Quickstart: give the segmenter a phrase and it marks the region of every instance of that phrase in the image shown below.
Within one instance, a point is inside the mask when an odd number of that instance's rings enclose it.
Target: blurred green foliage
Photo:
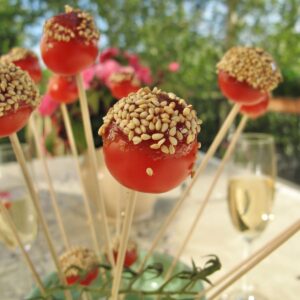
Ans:
[[[95,17],[102,34],[101,47],[116,47],[137,52],[151,68],[158,85],[162,85],[163,89],[171,90],[193,102],[204,122],[201,138],[204,150],[210,144],[229,109],[229,105],[219,92],[216,79],[215,64],[229,47],[237,44],[262,46],[273,55],[282,71],[285,80],[276,91],[275,95],[296,97],[300,96],[300,87],[298,83],[300,75],[300,18],[300,8],[298,0],[254,0],[250,1],[226,0],[166,0],[162,1],[150,0],[89,0],[79,1],[68,1],[68,5],[74,5],[90,11]],[[63,10],[62,4],[58,1],[0,0],[0,52],[4,53],[12,46],[21,45],[30,47],[37,44],[41,33],[43,21],[54,13]],[[274,135],[283,160],[295,164],[295,172],[300,171],[300,166],[294,158],[300,158],[300,117],[296,116],[270,113],[260,119],[249,122],[246,130],[267,132]],[[179,72],[171,74],[165,70],[171,61],[178,61],[181,66]],[[292,169],[288,164],[285,168]]]

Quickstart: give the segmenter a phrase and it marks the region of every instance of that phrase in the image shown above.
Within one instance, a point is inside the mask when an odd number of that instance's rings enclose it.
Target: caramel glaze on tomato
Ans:
[[[53,17],[47,21],[46,21],[40,47],[43,60],[49,69],[58,74],[65,75],[74,75],[82,71],[94,62],[98,54],[98,49],[97,44],[99,37],[99,33],[91,16],[85,12],[66,6],[66,12]]]

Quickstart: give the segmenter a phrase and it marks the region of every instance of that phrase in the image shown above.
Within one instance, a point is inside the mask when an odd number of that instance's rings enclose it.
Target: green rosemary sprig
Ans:
[[[168,279],[163,282],[157,289],[149,290],[144,289],[137,284],[139,280],[145,283],[158,278],[162,279],[164,274],[164,268],[162,263],[155,263],[147,266],[142,270],[138,272],[136,270],[129,268],[124,268],[122,277],[123,281],[122,287],[119,292],[121,294],[134,296],[140,299],[150,299],[160,295],[160,300],[177,300],[179,295],[181,300],[193,299],[193,297],[200,292],[196,288],[197,283],[204,281],[211,285],[211,282],[208,277],[221,268],[221,264],[217,256],[213,255],[208,255],[209,259],[205,263],[203,267],[197,267],[193,259],[191,269],[182,270],[174,274]],[[89,292],[93,295],[99,297],[109,297],[111,294],[111,286],[112,282],[111,271],[111,266],[106,264],[98,264],[99,272],[104,271],[106,275],[106,280],[102,279],[101,285],[82,286],[79,284],[75,284],[71,286],[65,286],[61,284],[57,278],[48,284],[46,291],[46,297],[40,296],[27,298],[27,300],[63,300],[55,296],[55,293],[68,289],[79,294],[86,292]],[[81,278],[83,278],[87,275],[77,267]],[[74,268],[74,266],[70,266],[70,268]]]

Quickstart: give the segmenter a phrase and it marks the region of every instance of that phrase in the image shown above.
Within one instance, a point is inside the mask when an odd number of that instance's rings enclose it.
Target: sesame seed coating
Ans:
[[[109,82],[114,83],[119,83],[125,81],[130,81],[132,85],[139,87],[141,84],[141,83],[133,69],[128,68],[128,69],[117,72],[113,72],[110,76],[109,78]]]
[[[246,82],[252,87],[259,90],[268,92],[276,88],[278,84],[282,81],[282,76],[272,56],[260,48],[252,47],[245,47],[240,46],[231,48],[227,51],[221,60],[217,65],[217,72],[224,71],[234,78],[240,82]]]
[[[0,117],[6,115],[12,111],[16,111],[20,106],[25,105],[29,105],[35,108],[39,103],[40,99],[38,90],[30,77],[28,73],[22,70],[18,67],[11,63],[9,64],[0,64]]]
[[[43,30],[44,35],[49,39],[60,42],[68,42],[76,38],[81,38],[87,46],[92,43],[97,43],[100,35],[99,32],[91,15],[86,12],[82,11],[78,9],[74,9],[66,4],[65,9],[65,13],[51,18],[45,22]],[[66,22],[61,22],[58,20],[63,18],[71,23],[69,24]],[[48,47],[51,47],[52,43],[49,43]]]
[[[0,63],[2,63],[6,64],[14,62],[25,59],[25,58],[30,57],[37,58],[37,57],[33,51],[23,48],[19,47],[14,47],[16,48],[12,48],[7,54],[1,56],[0,59]]]
[[[97,267],[98,263],[97,257],[93,251],[89,249],[81,247],[74,247],[64,253],[59,259],[62,270],[66,277],[79,275],[80,271],[80,269],[88,273],[90,271],[91,271]]]
[[[190,144],[195,141],[200,130],[201,121],[197,119],[195,110],[182,99],[171,93],[163,92],[155,87],[152,91],[146,86],[135,93],[130,93],[128,96],[121,99],[110,109],[104,119],[103,125],[99,128],[99,135],[104,136],[109,126],[113,124],[117,125],[120,130],[128,137],[128,141],[135,145],[144,144],[154,151],[160,150],[163,153],[172,155],[176,153],[176,148],[179,143],[183,143]]]

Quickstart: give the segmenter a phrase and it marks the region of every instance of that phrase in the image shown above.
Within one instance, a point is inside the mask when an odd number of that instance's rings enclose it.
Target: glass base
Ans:
[[[225,294],[218,300],[269,300],[265,296],[258,292],[257,291],[243,290],[239,289],[241,290],[234,290],[227,294]]]

